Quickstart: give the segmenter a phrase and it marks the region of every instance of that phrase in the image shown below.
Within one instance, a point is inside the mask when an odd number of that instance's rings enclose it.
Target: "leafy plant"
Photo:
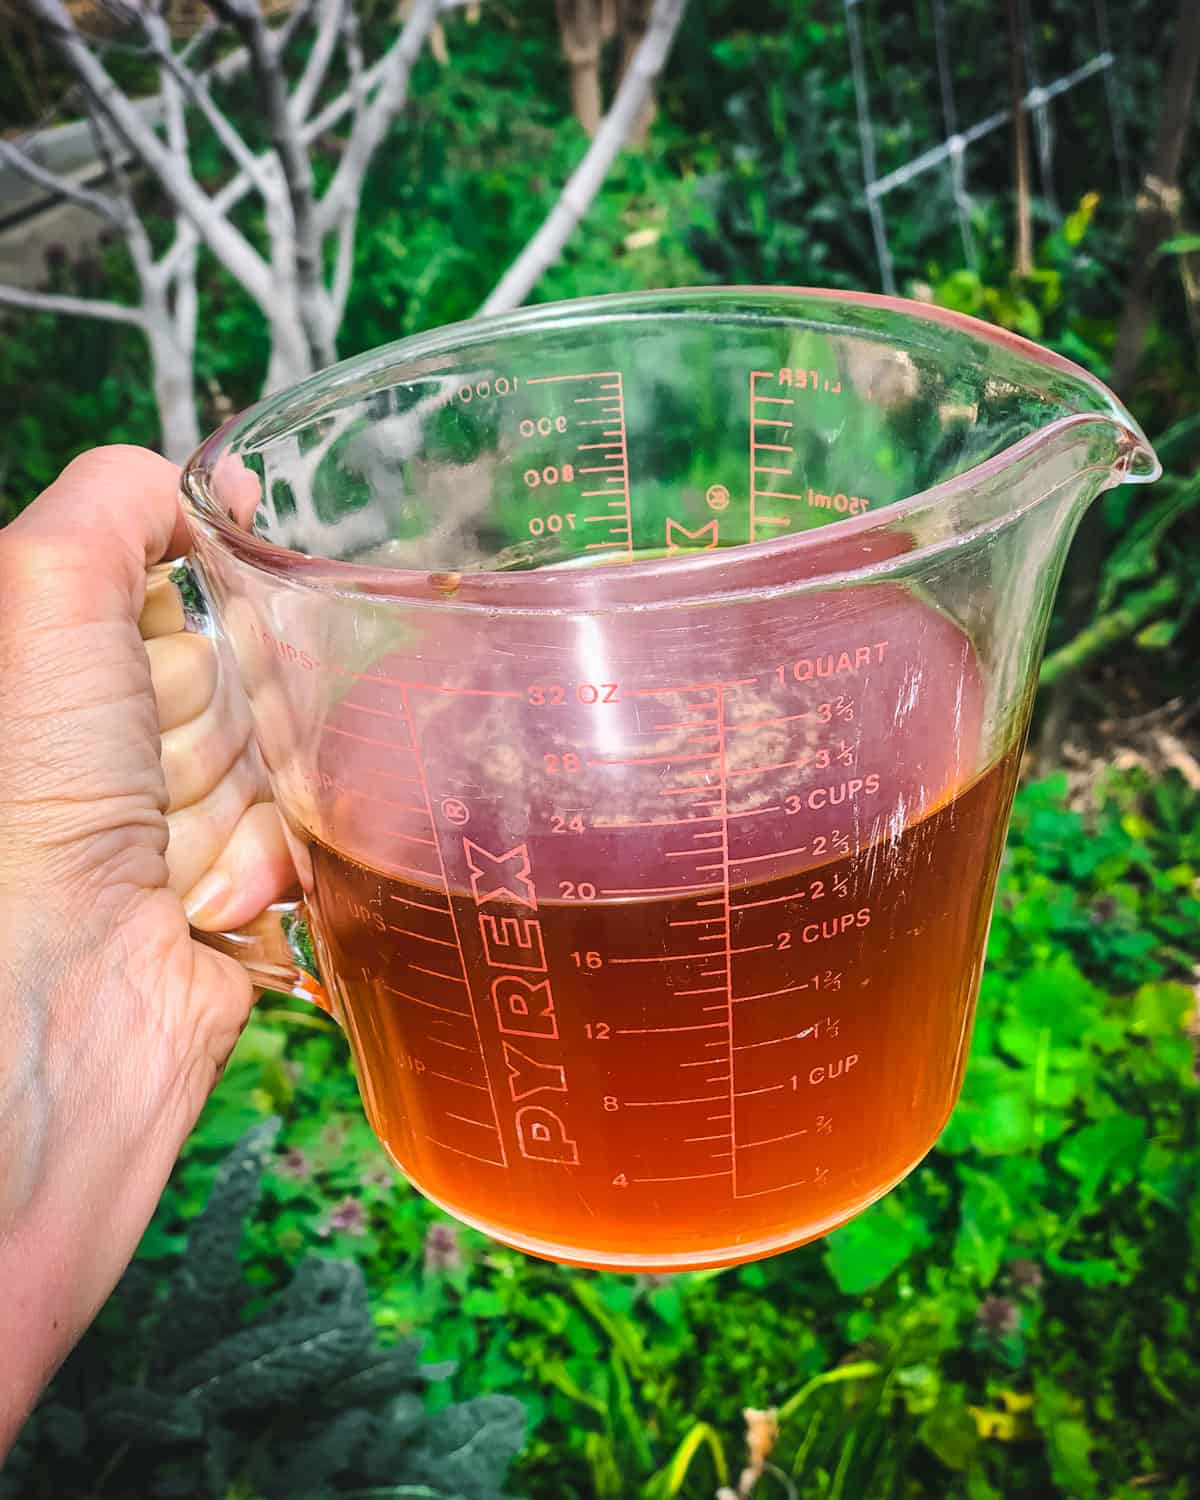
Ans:
[[[238,1256],[244,1220],[252,1212],[279,1121],[270,1119],[255,1126],[224,1161],[205,1208],[191,1224],[183,1257],[168,1281],[156,1283],[137,1265],[119,1287],[110,1317],[85,1339],[24,1431],[0,1481],[0,1497],[128,1496],[151,1500],[173,1496],[316,1500],[386,1495],[417,1500],[502,1500],[503,1475],[524,1441],[524,1413],[512,1398],[490,1395],[430,1412],[423,1388],[450,1375],[452,1366],[420,1363],[421,1339],[379,1343],[361,1269],[351,1261],[311,1257],[300,1262],[286,1287],[266,1299],[255,1297]],[[121,1324],[125,1340],[113,1346],[111,1323]]]

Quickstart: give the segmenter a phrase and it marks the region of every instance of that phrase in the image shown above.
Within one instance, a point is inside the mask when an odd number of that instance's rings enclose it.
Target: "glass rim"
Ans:
[[[884,534],[902,520],[944,508],[964,494],[1082,426],[1100,423],[1115,431],[1115,461],[1098,467],[1120,473],[1126,483],[1157,479],[1162,468],[1143,430],[1114,393],[1084,367],[1007,329],[934,304],[869,292],[770,285],[689,287],[617,293],[538,304],[445,325],[395,341],[331,365],[233,415],[201,443],[183,467],[180,484],[186,515],[229,555],[280,581],[349,600],[454,611],[553,614],[632,612],[761,597],[860,579],[920,562],[1014,521],[1061,489],[1061,482],[996,517],[862,566],[804,569],[804,559],[817,560],[815,550]],[[372,371],[449,355],[506,336],[616,317],[660,314],[703,321],[707,317],[735,318],[740,298],[776,300],[781,315],[800,318],[802,304],[827,302],[900,315],[911,326],[939,326],[1063,376],[1090,392],[1097,406],[1057,418],[958,475],[869,512],[780,537],[662,558],[581,569],[473,570],[462,575],[476,597],[460,600],[451,592],[429,593],[431,579],[447,577],[442,569],[391,567],[320,557],[290,549],[237,526],[209,497],[208,480],[218,463],[253,426],[294,416],[314,420],[336,405]],[[623,587],[670,578],[679,587],[643,601],[606,597],[605,581],[620,576]],[[777,565],[791,559],[798,565],[794,582],[754,584],[758,564]],[[723,575],[733,568],[751,575],[732,586]],[[830,324],[829,332],[853,332],[851,326]],[[556,597],[565,592],[578,595],[567,603]]]

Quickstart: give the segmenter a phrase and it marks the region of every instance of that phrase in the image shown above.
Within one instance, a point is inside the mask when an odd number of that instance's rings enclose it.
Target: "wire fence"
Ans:
[[[949,166],[956,217],[967,265],[977,267],[978,255],[967,174],[968,148],[1010,123],[1012,106],[995,111],[965,128],[961,125],[950,62],[950,36],[945,0],[931,0],[944,139],[891,171],[880,175],[863,32],[864,0],[843,0],[848,33],[866,203],[882,289],[893,296],[897,288],[883,205],[888,195],[933,171]],[[1114,76],[1116,57],[1112,45],[1106,0],[1092,0],[1096,35],[1099,50],[1083,64],[1043,85],[1040,81],[1030,0],[1020,0],[1024,71],[1029,86],[1018,106],[1032,117],[1042,197],[1055,217],[1059,217],[1054,188],[1054,140],[1053,101],[1098,74],[1104,77],[1106,104],[1119,187],[1123,198],[1130,197],[1131,173],[1123,119]]]

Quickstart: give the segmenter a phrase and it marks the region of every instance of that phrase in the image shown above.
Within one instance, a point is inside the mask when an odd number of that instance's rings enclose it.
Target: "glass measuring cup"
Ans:
[[[201,448],[183,475],[198,565],[221,650],[241,676],[296,859],[326,1004],[347,1030],[369,1119],[393,1160],[431,1199],[502,1240],[538,1254],[600,1267],[675,1269],[750,1259],[825,1233],[885,1192],[929,1150],[954,1104],[962,1074],[999,860],[1053,589],[1081,511],[1105,487],[1158,473],[1148,442],[1112,394],[1076,366],[1000,330],[938,309],[877,297],[779,288],[662,292],[548,306],[422,335],[334,368],[236,418]],[[268,920],[224,941],[265,983],[311,991]]]

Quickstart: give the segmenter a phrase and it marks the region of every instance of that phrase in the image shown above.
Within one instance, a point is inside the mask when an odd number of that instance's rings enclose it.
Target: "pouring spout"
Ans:
[[[1123,414],[1122,418],[1115,419],[1118,449],[1114,467],[1116,482],[1137,483],[1155,482],[1162,475],[1163,466],[1152,446],[1139,426]]]

